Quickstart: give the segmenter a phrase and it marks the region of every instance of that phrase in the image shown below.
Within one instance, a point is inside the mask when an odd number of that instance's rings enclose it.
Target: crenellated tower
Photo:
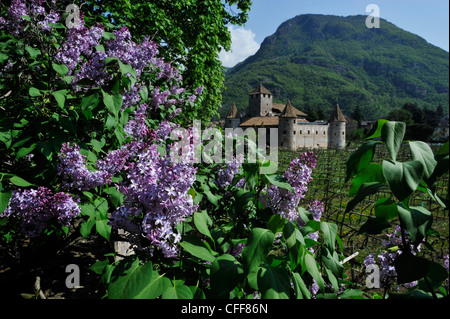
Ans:
[[[273,103],[272,100],[274,95],[261,84],[249,94],[249,117],[255,117],[272,115],[272,107]]]

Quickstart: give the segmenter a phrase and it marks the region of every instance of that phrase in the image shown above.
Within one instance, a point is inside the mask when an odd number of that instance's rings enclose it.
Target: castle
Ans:
[[[237,109],[234,103],[230,109],[225,120],[225,128],[230,128],[234,129],[238,127],[243,129],[251,127],[255,129],[262,128],[271,129],[269,128],[278,128],[278,139],[279,147],[294,151],[305,148],[344,148],[346,137],[346,120],[340,109],[339,104],[335,107],[329,121],[308,122],[306,118],[308,115],[297,109],[288,101],[286,105],[282,104],[272,103],[273,94],[261,84],[249,94],[249,104],[247,113],[243,118],[237,117]]]

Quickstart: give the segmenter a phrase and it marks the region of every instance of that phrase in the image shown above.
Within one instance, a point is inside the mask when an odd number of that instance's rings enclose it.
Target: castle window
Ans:
[[[318,133],[318,131],[316,131],[316,136]]]
[[[295,129],[293,132],[294,136],[296,133]]]
[[[323,131],[323,135],[326,135],[326,133],[327,132]]]
[[[342,135],[344,135],[344,132],[342,132]]]
[[[310,130],[308,130],[308,134],[310,134]]]
[[[283,131],[284,136],[286,133],[286,131]]]
[[[302,130],[300,130],[300,134],[302,134]]]
[[[263,94],[264,99],[266,96],[266,94]]]

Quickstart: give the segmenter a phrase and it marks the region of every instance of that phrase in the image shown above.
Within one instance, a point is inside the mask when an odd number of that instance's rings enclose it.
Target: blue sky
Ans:
[[[243,26],[229,26],[232,36],[232,52],[221,52],[220,57],[225,66],[230,67],[243,60],[257,51],[264,38],[274,33],[281,23],[298,15],[312,13],[344,16],[360,14],[367,15],[366,8],[368,4],[376,4],[380,10],[380,17],[407,31],[411,32],[420,36],[428,42],[449,52],[449,0],[443,0],[314,0],[254,0],[247,23]]]

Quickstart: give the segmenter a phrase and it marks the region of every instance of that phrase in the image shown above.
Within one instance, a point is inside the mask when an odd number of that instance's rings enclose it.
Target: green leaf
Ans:
[[[312,277],[314,279],[321,290],[324,290],[324,281],[318,269],[317,264],[314,257],[311,253],[307,252],[306,251],[305,258],[305,266],[307,271]]]
[[[365,233],[374,235],[382,233],[385,229],[391,228],[391,224],[383,218],[374,217],[369,217],[367,221],[361,226],[358,233],[361,234]]]
[[[112,40],[116,39],[116,35],[115,37],[114,33],[108,32],[104,31],[106,32],[103,32],[102,37],[103,39],[108,40]]]
[[[91,232],[94,225],[96,225],[96,221],[93,219],[88,219],[88,220],[82,223],[80,227],[80,231],[81,235],[85,238],[90,235]]]
[[[397,273],[397,284],[409,283],[422,278],[425,277],[429,269],[431,262],[424,258],[413,255],[409,252],[403,252],[402,254],[398,255],[394,262],[394,266]]]
[[[258,275],[258,287],[262,295],[262,299],[289,299],[290,292],[290,282],[288,274],[286,270],[282,268],[276,268],[268,266],[264,266],[259,269]]]
[[[267,224],[268,228],[275,234],[276,234],[282,231],[286,222],[286,219],[284,218],[279,214],[275,214],[271,216]]]
[[[396,161],[397,154],[403,140],[405,134],[406,128],[406,124],[402,122],[391,121],[384,124],[382,128],[381,133],[382,140],[386,145],[389,152],[392,160]]]
[[[304,296],[307,299],[311,299],[311,294],[308,288],[301,277],[299,273],[295,272],[294,272],[292,276],[294,285],[294,290],[296,293],[297,299],[303,299]]]
[[[411,207],[410,211],[405,208],[401,205],[398,205],[398,213],[400,221],[404,226],[408,232],[410,236],[413,243],[417,243],[421,242],[428,232],[431,228],[433,217],[432,213],[427,210],[423,207]]]
[[[57,102],[59,107],[64,108],[66,97],[67,92],[68,94],[68,90],[61,90],[53,92],[52,93],[52,94]]]
[[[31,58],[34,58],[41,54],[41,51],[39,49],[33,48],[29,46],[26,46],[25,49],[29,54]]]
[[[64,77],[68,72],[69,70],[67,66],[63,64],[58,64],[52,63],[52,68],[59,74]]]
[[[376,145],[380,142],[370,140],[361,145],[359,148],[350,155],[346,162],[346,182],[356,174],[367,167],[371,162],[373,158]]]
[[[17,176],[14,176],[10,178],[10,182],[15,185],[21,187],[25,187],[32,186],[34,185],[21,178]]]
[[[433,290],[438,288],[443,284],[441,283],[449,277],[448,272],[442,265],[435,262],[430,262],[429,268],[425,276],[425,277]],[[430,291],[430,288],[423,278],[422,280],[419,280],[419,289],[425,290],[426,291]]]
[[[320,228],[323,233],[324,238],[324,242],[332,252],[335,250],[335,245],[336,237],[338,229],[336,224],[332,223],[322,222],[320,224]]]
[[[180,241],[180,246],[187,252],[192,255],[205,261],[214,262],[215,258],[212,254],[209,249],[205,247],[203,243],[197,237],[198,241],[192,238],[185,238],[185,240],[181,242]]]
[[[0,181],[0,213],[1,213],[5,210],[9,203],[10,199],[12,195],[12,190],[6,191],[4,191],[2,187],[2,183]]]
[[[375,216],[382,219],[387,220],[391,220],[397,217],[398,213],[397,204],[392,200],[388,198],[380,198],[375,204]]]
[[[157,271],[153,270],[152,263],[149,262],[144,265],[140,265],[139,259],[124,258],[114,270],[111,276],[111,280],[108,286],[108,299],[153,299],[162,295],[165,290],[170,286],[170,280],[162,275],[159,275]]]
[[[173,285],[175,286],[168,287],[164,292],[161,297],[163,299],[193,299],[193,295],[192,291],[188,286],[184,285]]]
[[[384,125],[384,124],[388,122],[388,120],[383,119],[379,119],[378,118],[377,123],[373,128],[372,131],[368,133],[369,136],[365,138],[365,140],[370,139],[376,138],[381,136],[381,131]]]
[[[244,272],[242,264],[237,261],[234,256],[228,254],[224,254],[213,261],[211,268],[211,289],[213,293],[219,296],[225,296],[230,292],[243,280],[244,276]]]
[[[213,237],[212,237],[208,227],[208,220],[209,216],[208,216],[206,211],[202,211],[204,212],[195,212],[194,215],[194,223],[198,231],[204,235],[209,237],[209,238],[213,239]]]
[[[294,189],[293,188],[287,181],[287,179],[277,174],[272,174],[270,175],[264,175],[271,184],[277,186],[281,188],[286,189],[293,193],[294,193]]]
[[[41,94],[39,90],[37,88],[31,87],[29,90],[29,94],[32,98],[33,97],[41,96]]]
[[[366,183],[362,184],[358,191],[358,192],[354,198],[352,198],[347,205],[345,212],[347,212],[351,211],[354,207],[368,196],[371,195],[376,194],[381,188],[385,186],[386,185],[378,182],[368,182],[370,183]]]
[[[430,146],[426,143],[419,141],[410,141],[409,143],[410,147],[412,160],[421,162],[424,168],[424,172],[423,177],[425,178],[429,178],[433,172],[437,164],[437,162],[434,157],[433,152]]]
[[[421,181],[424,172],[424,168],[421,162],[417,161],[399,162],[387,160],[383,160],[382,166],[383,170],[383,174],[391,190],[400,202],[405,199],[415,191]]]
[[[266,258],[266,256],[273,244],[274,234],[270,230],[261,228],[253,228],[249,233],[247,245],[244,248],[242,253],[243,261],[244,266],[248,273],[253,272],[257,269]]]
[[[351,189],[348,196],[352,196],[356,195],[361,185],[368,182],[374,182],[385,183],[385,179],[382,172],[382,165],[375,163],[370,163],[366,168],[357,173],[352,182]]]
[[[97,233],[109,241],[111,233],[111,227],[112,226],[108,225],[108,220],[106,219],[101,219],[103,220],[98,220],[95,222],[96,228]]]

